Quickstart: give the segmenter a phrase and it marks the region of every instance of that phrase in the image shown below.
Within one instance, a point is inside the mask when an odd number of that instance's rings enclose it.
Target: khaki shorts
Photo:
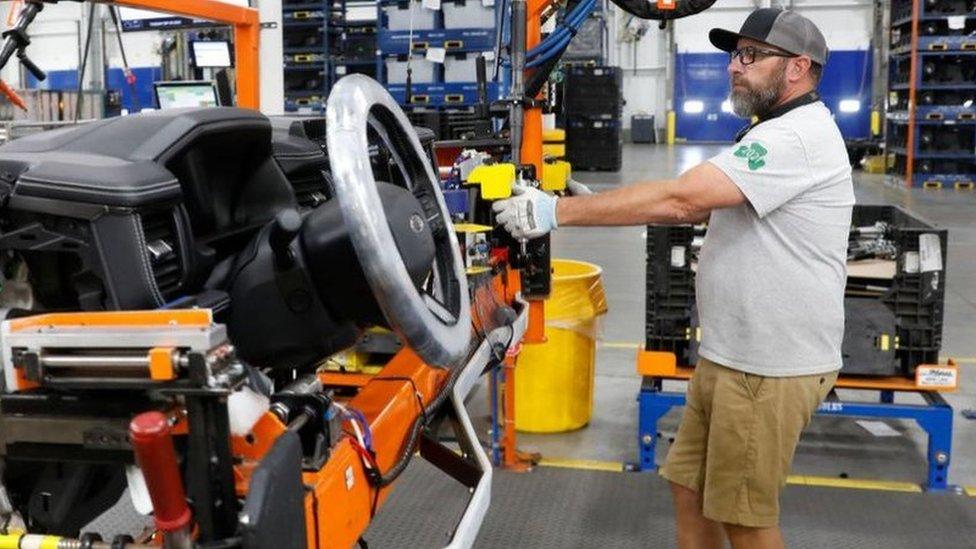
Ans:
[[[676,439],[670,450],[661,473],[665,479],[703,494],[703,516],[714,521],[751,527],[769,527],[777,525],[779,514],[779,492],[785,484],[800,434],[836,381],[837,373],[791,377],[765,377],[733,370],[701,358],[687,389],[687,402]]]

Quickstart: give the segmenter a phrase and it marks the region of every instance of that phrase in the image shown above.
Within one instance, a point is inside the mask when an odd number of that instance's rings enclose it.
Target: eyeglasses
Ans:
[[[730,62],[734,61],[737,56],[743,65],[751,65],[759,59],[767,57],[778,57],[789,58],[798,57],[797,55],[789,53],[765,49],[760,49],[753,46],[741,47],[730,52]]]

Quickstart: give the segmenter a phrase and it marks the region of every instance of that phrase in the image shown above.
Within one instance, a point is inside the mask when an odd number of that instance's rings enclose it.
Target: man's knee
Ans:
[[[676,503],[681,504],[696,504],[700,509],[702,497],[699,492],[677,483],[670,481],[669,482],[672,495]]]
[[[743,548],[748,548],[779,549],[785,547],[778,526],[764,527],[755,527],[726,523],[722,523],[723,528],[734,549]]]

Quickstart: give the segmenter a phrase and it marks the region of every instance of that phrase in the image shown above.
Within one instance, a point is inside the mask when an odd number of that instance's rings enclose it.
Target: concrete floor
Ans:
[[[519,435],[519,449],[539,452],[549,458],[606,460],[618,462],[636,462],[637,396],[641,380],[635,371],[635,346],[644,340],[645,241],[643,227],[619,228],[565,228],[554,233],[554,257],[575,258],[602,265],[609,310],[603,322],[597,358],[593,418],[587,427],[571,433],[548,435]],[[906,190],[884,184],[883,177],[855,172],[855,188],[858,204],[896,204],[949,229],[949,246],[943,358],[954,357],[961,366],[961,389],[946,398],[956,409],[950,484],[976,486],[976,421],[965,420],[960,411],[976,407],[976,342],[972,324],[976,316],[976,192]],[[794,464],[794,474],[920,482],[926,477],[925,434],[912,422],[888,421],[899,436],[877,438],[850,418],[817,418],[804,434]],[[673,146],[625,145],[622,171],[615,173],[578,173],[574,176],[599,191],[643,180],[672,177],[721,151],[722,145],[683,145]],[[486,426],[485,397],[471,401],[471,414]],[[847,400],[877,400],[877,392],[841,391],[840,397]],[[675,410],[658,425],[664,434],[676,430],[680,410]],[[921,398],[911,394],[899,395],[895,402],[922,403]],[[683,384],[672,382],[674,389]]]

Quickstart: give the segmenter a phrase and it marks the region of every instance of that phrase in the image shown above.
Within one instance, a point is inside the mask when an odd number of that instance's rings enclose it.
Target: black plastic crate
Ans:
[[[407,112],[408,118],[413,124],[431,129],[438,141],[464,139],[471,135],[480,121],[476,112],[470,109],[415,109]]]
[[[887,224],[890,228],[885,237],[896,247],[896,271],[890,287],[879,298],[888,310],[887,324],[894,324],[894,333],[881,332],[875,335],[873,352],[848,356],[848,349],[853,349],[850,331],[845,334],[845,372],[886,375],[899,374],[913,376],[918,364],[937,363],[941,346],[945,296],[948,232],[898,207],[865,205],[855,207],[852,224],[857,227],[870,226],[879,222]],[[856,278],[849,278],[848,303],[857,298],[849,288],[858,282]],[[889,352],[885,348],[885,336],[888,336],[887,345]],[[877,365],[873,369],[868,366],[873,362]]]
[[[285,48],[320,48],[324,42],[325,31],[320,27],[298,27],[289,29],[283,35],[283,44]]]
[[[285,93],[310,92],[322,91],[324,88],[324,80],[325,78],[324,71],[316,71],[286,71],[284,75],[284,89]]]
[[[976,65],[973,61],[973,57],[965,54],[948,55],[926,58],[921,65],[922,83],[939,85],[952,84],[961,84],[970,83],[976,80]]]
[[[694,365],[697,361],[697,323],[695,303],[695,271],[691,268],[696,258],[692,246],[697,228],[690,225],[675,226],[647,226],[646,304],[645,349],[671,352],[675,354],[679,363]]]
[[[845,336],[843,346],[844,364],[842,372],[846,375],[890,376],[897,375],[912,377],[918,364],[937,364],[941,347],[945,296],[945,281],[948,232],[896,206],[878,205],[855,205],[851,227],[872,227],[884,234],[884,241],[891,246],[896,268],[891,281],[849,276],[845,299]],[[699,324],[696,316],[693,263],[696,259],[695,237],[704,235],[704,229],[697,232],[694,226],[647,226],[646,350],[675,352],[679,364],[694,365],[697,361],[697,343],[699,339]]]
[[[348,33],[342,40],[338,42],[338,50],[336,53],[344,59],[361,61],[374,60],[377,53],[377,37],[375,33]]]
[[[928,107],[935,106],[964,107],[967,103],[971,105],[976,102],[976,90],[956,89],[951,89],[947,90],[918,90],[917,95],[918,106]],[[908,90],[895,90],[891,92],[892,100],[889,105],[890,110],[895,111],[907,111],[909,94]]]
[[[617,171],[621,168],[622,156],[622,134],[619,120],[597,120],[585,118],[576,118],[566,121],[566,158],[575,170],[592,171]]]
[[[563,89],[563,107],[567,116],[599,114],[611,114],[618,118],[621,116],[624,102],[622,94],[622,72],[618,67],[590,66],[570,66],[567,70],[566,80]]]
[[[584,152],[582,157],[574,161],[569,161],[575,171],[590,171],[613,172],[619,171],[622,166],[622,156],[619,151],[613,151],[600,150],[594,151]]]
[[[577,64],[568,66],[566,72],[567,82],[613,87],[618,91],[622,89],[622,79],[623,73],[619,67],[611,66],[599,66],[581,65]]]

